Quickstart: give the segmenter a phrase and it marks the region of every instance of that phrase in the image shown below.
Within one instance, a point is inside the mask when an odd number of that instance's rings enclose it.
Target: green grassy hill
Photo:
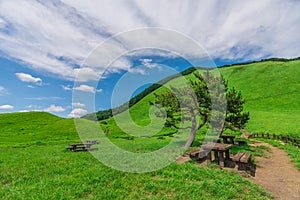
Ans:
[[[284,62],[274,62],[270,61],[238,66],[229,67],[220,69],[221,72],[228,81],[230,86],[233,86],[242,91],[243,96],[246,100],[245,107],[250,113],[250,121],[246,128],[248,130],[252,132],[264,132],[296,134],[300,133],[300,83],[299,76],[300,78],[300,63],[299,59],[294,61]]]
[[[75,128],[73,119],[64,119],[48,113],[44,112],[26,112],[22,113],[9,113],[0,115],[0,146],[27,146],[35,144],[38,145],[42,145],[48,143],[55,143],[71,141],[78,140],[79,138]]]

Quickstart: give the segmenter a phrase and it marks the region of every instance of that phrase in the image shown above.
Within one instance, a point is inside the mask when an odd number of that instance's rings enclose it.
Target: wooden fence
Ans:
[[[263,138],[267,139],[280,140],[286,143],[290,143],[299,148],[300,148],[300,138],[292,137],[288,135],[278,134],[262,133],[254,133],[250,135],[249,138]]]

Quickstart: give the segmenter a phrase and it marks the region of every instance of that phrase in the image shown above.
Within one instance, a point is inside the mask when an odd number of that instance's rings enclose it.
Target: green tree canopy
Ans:
[[[213,73],[206,71],[203,75],[198,72],[194,72],[195,80],[190,80],[186,86],[179,88],[171,87],[171,90],[161,94],[155,94],[155,101],[150,103],[153,105],[159,105],[163,107],[156,114],[157,116],[166,118],[165,126],[172,126],[178,129],[190,129],[190,135],[184,147],[187,148],[191,146],[194,140],[198,130],[208,123],[209,123],[214,131],[218,132],[218,135],[222,134],[223,130],[227,128],[234,129],[238,129],[243,128],[249,119],[249,113],[243,111],[243,105],[245,101],[242,97],[241,92],[233,88],[228,89],[228,84],[224,81],[222,77],[213,75]]]

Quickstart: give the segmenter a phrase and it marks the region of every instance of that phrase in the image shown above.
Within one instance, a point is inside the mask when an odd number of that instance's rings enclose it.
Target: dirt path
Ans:
[[[259,142],[254,145],[262,145],[267,146],[271,148],[272,152],[269,154],[270,158],[257,157],[257,164],[256,173],[255,177],[250,178],[252,181],[262,186],[266,190],[273,194],[276,199],[289,200],[300,200],[300,172],[294,167],[285,151],[281,150],[266,143]]]
[[[245,178],[249,176],[251,181],[261,186],[275,197],[275,199],[284,200],[300,200],[300,172],[296,169],[285,151],[277,148],[267,143],[257,141],[253,146],[261,146],[261,145],[270,147],[272,153],[267,153],[269,158],[260,157],[256,157],[257,162],[255,174],[255,178],[249,175],[245,172],[237,171],[237,169],[225,168],[223,169],[239,172],[242,176],[246,174]],[[186,155],[178,157],[177,162],[180,163],[184,163],[191,159]],[[204,162],[200,165],[206,165],[206,162]]]

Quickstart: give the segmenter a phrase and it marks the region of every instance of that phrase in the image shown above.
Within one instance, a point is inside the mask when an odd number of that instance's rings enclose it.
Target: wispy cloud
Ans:
[[[8,92],[6,88],[2,86],[0,86],[0,96],[4,96],[8,94]]]
[[[65,98],[61,97],[31,97],[29,98],[24,98],[27,100],[35,100],[39,101],[46,100],[60,100]]]
[[[74,90],[93,93],[99,92],[101,92],[104,90],[100,89],[97,89],[97,91],[94,87],[87,85],[81,85],[77,87],[72,88],[74,89]]]
[[[70,85],[62,85],[60,86],[64,89],[62,90],[71,91],[72,90],[72,86]]]
[[[27,112],[32,112],[29,110],[19,110],[18,112],[22,113]]]
[[[211,57],[233,60],[241,60],[256,59],[273,56],[284,57],[294,57],[299,56],[300,48],[299,44],[300,40],[300,2],[292,0],[274,0],[254,1],[250,0],[240,1],[220,1],[216,0],[198,1],[185,1],[177,0],[171,1],[163,0],[155,4],[150,0],[138,1],[94,1],[90,0],[82,1],[70,0],[40,1],[26,0],[22,1],[14,0],[0,2],[0,49],[3,55],[18,60],[33,69],[46,71],[67,80],[74,80],[80,70],[79,82],[85,82],[89,80],[97,80],[99,75],[105,71],[105,67],[101,62],[96,65],[89,65],[81,70],[77,68],[95,47],[106,39],[113,35],[126,31],[144,27],[161,27],[183,33],[205,48]],[[139,43],[145,39],[142,34],[138,37],[135,37],[124,45],[124,41],[116,41],[116,47],[126,49]],[[178,48],[178,52],[185,52],[193,55],[193,49],[183,44]],[[121,70],[129,70],[133,66],[118,65],[111,72]],[[160,43],[169,42],[176,42],[176,37],[170,37],[165,41],[152,37]],[[108,49],[108,54],[115,49]]]
[[[68,117],[77,118],[78,118],[86,114],[87,114],[87,110],[80,108],[76,108],[72,110],[68,116]]]
[[[15,73],[15,74],[19,80],[22,80],[20,81],[25,82],[34,83],[38,85],[42,85],[42,79],[37,77],[33,77],[32,75],[24,73]],[[32,89],[32,86],[31,87]]]
[[[144,59],[140,59],[141,64],[147,68],[151,69],[156,68],[160,69],[161,67],[162,66],[156,63],[152,63],[152,59],[146,58]]]
[[[27,108],[36,110],[40,110],[41,108],[41,106],[31,104],[27,106]]]
[[[54,104],[51,105],[47,108],[43,110],[46,112],[55,112],[59,113],[60,112],[64,112],[66,109],[61,106],[57,106]]]
[[[35,87],[31,85],[27,85],[28,88],[34,89]]]
[[[78,108],[82,108],[86,107],[86,105],[82,103],[78,102],[74,102],[73,104],[72,102],[72,106]]]
[[[14,106],[6,104],[7,105],[0,105],[0,109],[3,110],[10,110],[14,109]]]
[[[90,80],[94,80],[96,81],[100,79],[100,75],[104,72],[100,69],[100,71],[95,69],[84,67],[82,68],[78,68],[74,69],[74,71],[76,75],[76,81],[79,82],[86,82]]]

